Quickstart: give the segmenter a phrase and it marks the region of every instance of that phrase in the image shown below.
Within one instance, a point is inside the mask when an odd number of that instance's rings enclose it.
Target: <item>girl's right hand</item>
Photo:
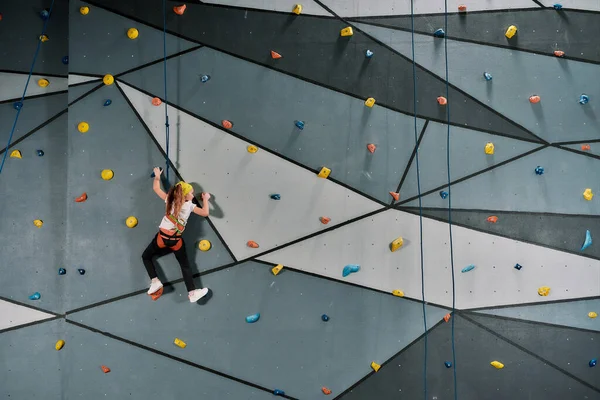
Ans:
[[[208,193],[204,192],[203,194],[202,192],[202,199],[205,200],[209,200],[211,197],[212,196]]]
[[[159,167],[155,167],[153,170],[154,174],[155,174],[155,178],[159,178],[160,174],[161,176],[162,171]]]

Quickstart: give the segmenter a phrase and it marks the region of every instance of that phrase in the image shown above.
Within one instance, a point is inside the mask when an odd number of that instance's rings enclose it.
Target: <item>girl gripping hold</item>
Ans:
[[[153,190],[166,204],[166,213],[159,226],[159,231],[142,255],[143,262],[151,281],[151,285],[147,293],[151,295],[161,289],[163,285],[157,276],[153,258],[163,256],[173,252],[180,266],[186,287],[188,291],[188,296],[191,303],[195,303],[208,293],[208,288],[196,289],[186,250],[185,244],[182,235],[188,219],[192,212],[206,218],[209,214],[209,204],[210,194],[202,193],[203,204],[201,209],[192,202],[194,192],[192,186],[188,183],[181,181],[171,188],[167,194],[161,189],[160,176],[163,171],[159,168],[154,168]]]

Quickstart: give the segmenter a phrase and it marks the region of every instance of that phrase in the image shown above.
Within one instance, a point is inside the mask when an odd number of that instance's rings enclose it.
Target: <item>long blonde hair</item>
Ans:
[[[171,187],[167,195],[166,208],[166,212],[168,216],[172,212],[173,216],[178,219],[179,218],[179,214],[184,203],[185,199],[183,194],[183,190],[181,185],[175,185]]]

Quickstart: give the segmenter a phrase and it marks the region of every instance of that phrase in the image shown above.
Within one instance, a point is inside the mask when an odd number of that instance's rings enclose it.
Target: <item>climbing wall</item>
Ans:
[[[30,0],[0,4],[0,224],[2,289],[0,293],[0,398],[105,398],[306,399],[570,399],[600,399],[600,247],[594,242],[600,227],[600,128],[598,124],[600,6],[596,1],[470,0],[309,0],[296,7],[296,0],[211,0],[183,2],[152,0]],[[165,292],[154,302],[146,293],[150,282],[140,258],[164,214],[164,203],[152,192],[152,167],[169,167],[163,188],[185,179],[199,192],[211,193],[209,218],[191,215],[184,237],[196,285],[210,290],[197,304],[189,302],[177,260],[171,254],[156,261]]]

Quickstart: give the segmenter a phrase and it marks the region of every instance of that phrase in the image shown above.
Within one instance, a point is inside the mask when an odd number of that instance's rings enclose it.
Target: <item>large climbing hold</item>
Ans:
[[[295,4],[295,5],[292,11],[294,14],[299,15],[302,13],[302,5],[300,4]]]
[[[48,86],[49,86],[50,83],[49,80],[42,78],[43,79],[39,79],[37,83],[40,87],[44,88]]]
[[[251,315],[250,315],[246,317],[246,322],[249,323],[253,323],[257,322],[260,318],[260,313],[256,313]]]
[[[282,55],[277,52],[273,51],[271,51],[270,54],[271,54],[271,58],[274,59],[281,59],[282,57]]]
[[[64,347],[65,343],[65,341],[63,340],[58,340],[55,345],[55,349],[58,351],[62,349]]]
[[[541,286],[543,287],[538,288],[538,294],[541,296],[548,296],[550,292],[551,288],[546,286]]]
[[[511,39],[517,32],[517,27],[514,25],[512,25],[508,27],[505,33],[505,36],[509,39]]]
[[[162,100],[160,98],[156,97],[155,97],[151,100],[151,104],[154,106],[160,106],[162,104]]]
[[[114,82],[114,77],[110,74],[106,74],[103,78],[103,83],[106,85],[112,85]]]
[[[10,154],[10,158],[15,158],[22,159],[22,155],[20,151],[18,150],[13,150]]]
[[[277,265],[271,269],[271,271],[275,276],[279,274],[283,268],[283,265],[281,264],[279,264]]]
[[[139,31],[135,28],[130,28],[127,32],[127,37],[128,35],[129,39],[133,40],[139,37]]]
[[[589,230],[586,230],[586,234],[584,242],[581,248],[581,251],[583,251],[592,245],[592,238],[591,234]]]
[[[371,364],[371,368],[376,372],[378,372],[381,367],[381,365],[377,364],[374,360]]]
[[[317,176],[320,178],[324,178],[324,179],[328,178],[331,172],[331,171],[329,168],[323,167],[322,168],[318,174]]]
[[[173,11],[178,15],[182,15],[184,14],[187,7],[184,3],[183,5],[173,7]]]
[[[352,27],[349,26],[344,28],[340,30],[340,36],[344,37],[348,37],[353,35],[353,31]]]
[[[372,97],[370,97],[365,100],[365,106],[372,108],[373,107],[375,103],[375,99]]]
[[[589,96],[585,94],[581,94],[580,96],[579,103],[583,105],[583,104],[587,104],[589,101]]]
[[[492,361],[490,364],[497,369],[501,369],[504,368],[504,364],[500,363],[502,362],[496,361]]]
[[[583,196],[585,200],[590,201],[592,200],[594,195],[591,188],[586,188],[583,193]]]
[[[403,246],[404,242],[402,237],[399,237],[397,238],[391,242],[390,247],[391,252],[394,252],[401,248]]]
[[[484,148],[485,154],[489,155],[493,155],[495,150],[495,147],[493,143],[491,142],[487,142]]]
[[[279,200],[281,199],[281,195],[279,194],[272,194],[271,193],[270,198],[274,200]]]
[[[360,266],[356,264],[348,264],[350,265],[346,265],[343,269],[342,274],[343,277],[346,277],[351,274],[354,273],[358,272],[360,270]]]
[[[442,28],[438,28],[433,34],[433,36],[439,38],[443,38],[445,36],[445,32]]]

